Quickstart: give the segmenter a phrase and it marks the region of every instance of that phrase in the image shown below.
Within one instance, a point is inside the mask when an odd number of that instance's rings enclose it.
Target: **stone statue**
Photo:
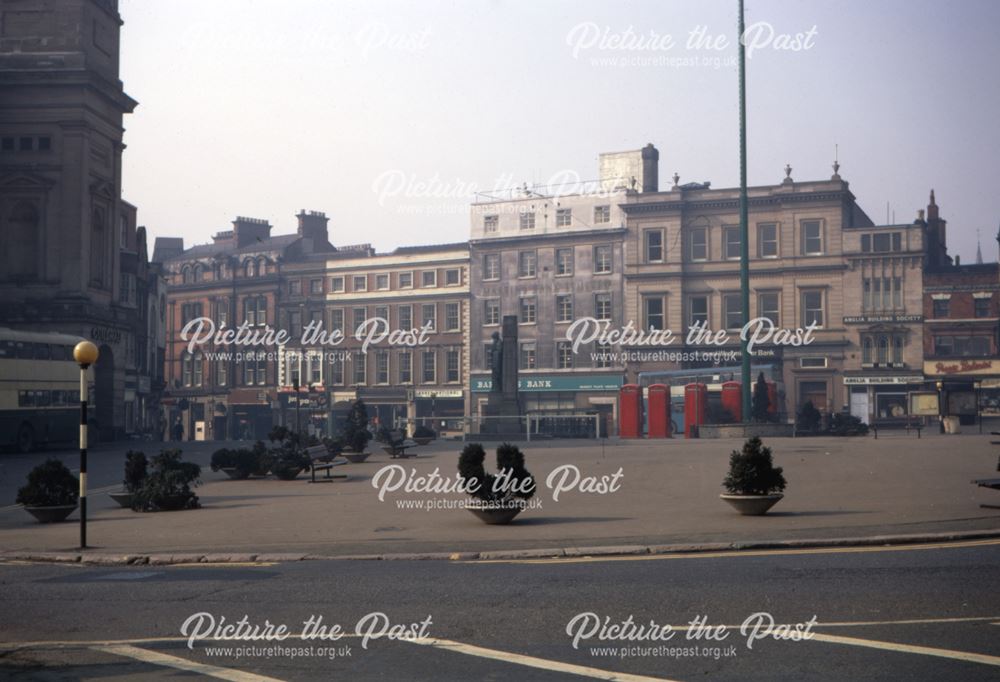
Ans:
[[[492,384],[491,391],[498,393],[502,391],[503,363],[503,344],[499,332],[494,331],[492,335],[492,343],[490,349],[490,365],[492,373]]]

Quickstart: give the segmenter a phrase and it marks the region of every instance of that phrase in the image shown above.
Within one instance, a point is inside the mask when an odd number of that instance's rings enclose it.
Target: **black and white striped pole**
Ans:
[[[88,341],[82,341],[74,347],[73,355],[80,368],[80,402],[81,406],[79,439],[80,451],[79,501],[80,507],[80,549],[87,549],[86,534],[87,508],[87,453],[88,431],[88,412],[87,369],[98,360],[99,349],[92,343]]]

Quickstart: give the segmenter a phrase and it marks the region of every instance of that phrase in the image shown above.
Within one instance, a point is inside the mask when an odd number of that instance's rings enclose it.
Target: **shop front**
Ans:
[[[226,412],[229,439],[251,441],[266,439],[274,424],[274,410],[267,390],[246,389],[234,389],[230,392]]]
[[[922,375],[910,373],[896,373],[876,374],[869,372],[846,372],[843,381],[845,389],[849,394],[849,413],[867,424],[891,424],[897,422],[904,425],[911,417],[909,410],[909,393],[924,389]]]
[[[278,402],[281,412],[282,424],[294,431],[318,438],[331,436],[330,397],[328,392],[316,387],[310,387],[307,391],[304,387],[298,391],[290,389],[284,389],[278,393]]]
[[[942,416],[957,416],[963,425],[975,424],[981,418],[993,418],[1000,417],[1000,359],[992,358],[967,358],[951,360],[933,360],[924,362],[925,388],[938,391]]]

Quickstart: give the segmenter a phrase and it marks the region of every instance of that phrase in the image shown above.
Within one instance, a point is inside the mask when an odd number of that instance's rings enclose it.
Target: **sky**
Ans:
[[[206,242],[239,215],[269,219],[276,234],[294,232],[299,209],[325,211],[334,245],[371,243],[382,252],[403,245],[464,241],[469,235],[469,205],[476,192],[562,178],[596,179],[600,152],[637,149],[651,142],[660,150],[660,187],[668,188],[676,171],[684,182],[711,181],[714,188],[739,185],[736,1],[425,0],[417,1],[224,0],[122,0],[121,76],[127,92],[140,104],[126,119],[123,192],[153,236],[183,236],[187,245]],[[1000,207],[996,164],[1000,154],[1000,43],[992,33],[1000,21],[1000,1],[860,0],[856,1],[746,0],[749,185],[778,184],[788,163],[796,181],[826,179],[837,153],[842,176],[874,222],[912,222],[932,188],[949,227],[949,251],[972,263],[980,230],[985,261],[996,260]]]

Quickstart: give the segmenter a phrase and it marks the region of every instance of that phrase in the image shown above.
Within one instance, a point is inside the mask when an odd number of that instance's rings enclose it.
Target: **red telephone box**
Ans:
[[[684,390],[685,400],[685,438],[692,438],[697,437],[698,427],[706,422],[707,406],[707,386],[702,383],[692,383],[686,385]]]
[[[721,389],[721,404],[723,409],[731,414],[735,422],[742,422],[742,386],[741,382],[733,381],[727,381],[722,384]]]
[[[642,391],[640,386],[633,384],[626,384],[621,387],[619,403],[619,434],[621,438],[642,438]]]
[[[669,386],[662,384],[653,384],[648,387],[648,430],[647,437],[652,438],[671,438],[670,408],[670,401]]]
[[[771,381],[766,381],[769,401],[768,406],[768,413],[772,415],[778,414],[778,395],[776,382]]]

